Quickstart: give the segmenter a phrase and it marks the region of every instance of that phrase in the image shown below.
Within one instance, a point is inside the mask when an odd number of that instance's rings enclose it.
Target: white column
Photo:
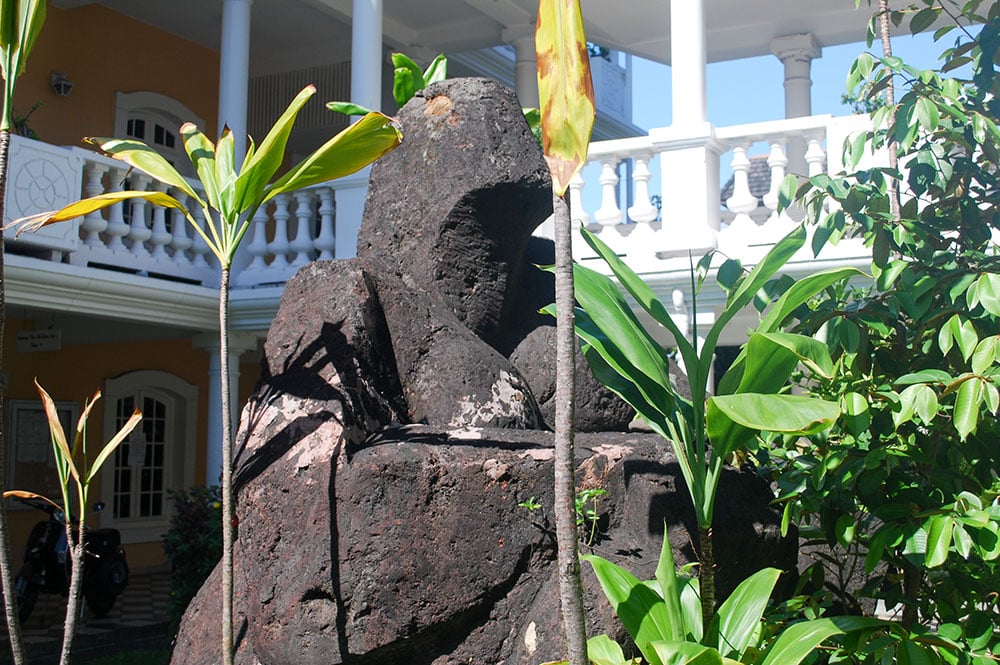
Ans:
[[[220,60],[220,78],[218,127],[220,134],[224,126],[228,126],[233,132],[237,164],[241,164],[246,152],[250,33],[251,11],[252,0],[223,0]]]
[[[821,55],[821,50],[812,34],[798,34],[774,38],[771,43],[771,51],[784,64],[785,118],[803,117],[811,115],[811,61]],[[786,149],[789,172],[805,175],[807,170],[805,155],[807,147],[805,137],[790,137]]]
[[[821,50],[812,34],[796,34],[773,39],[771,43],[771,51],[784,64],[785,114],[786,118],[802,117],[811,115],[811,61],[821,55]]]
[[[536,28],[532,25],[505,29],[502,34],[502,39],[514,47],[515,53],[514,71],[515,75],[515,92],[523,108],[538,108],[540,104],[537,77],[537,59],[534,34]]]
[[[706,83],[706,42],[703,0],[670,0],[671,78],[672,125],[676,127],[705,125],[708,121]]]
[[[195,338],[194,345],[205,350],[209,355],[207,410],[207,430],[206,471],[204,481],[206,485],[219,484],[222,470],[222,426],[225,415],[221,391],[221,358],[218,335],[206,333]],[[242,354],[257,347],[257,337],[254,333],[237,332],[230,333],[229,354],[231,401],[229,413],[233,414],[233,432],[235,437],[239,424],[239,380],[240,374],[239,359]]]
[[[362,106],[375,110],[381,110],[381,99],[382,43],[383,39],[382,22],[382,0],[353,0],[352,28],[351,101]]]

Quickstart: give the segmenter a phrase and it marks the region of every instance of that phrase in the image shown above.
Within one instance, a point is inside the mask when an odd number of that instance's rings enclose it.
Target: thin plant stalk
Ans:
[[[587,665],[586,627],[582,596],[582,589],[574,499],[575,495],[574,420],[575,398],[575,355],[577,342],[575,336],[573,271],[571,245],[571,219],[569,206],[566,196],[553,193],[555,236],[555,301],[557,310],[556,349],[554,509],[557,543],[557,563],[561,606],[570,665]]]
[[[223,661],[226,665],[232,665],[234,657],[233,616],[233,576],[234,520],[235,516],[232,481],[232,459],[233,445],[229,347],[229,303],[230,267],[224,264],[221,270],[219,299],[221,391],[222,403],[222,517],[223,521],[222,586],[223,606],[222,629]]]

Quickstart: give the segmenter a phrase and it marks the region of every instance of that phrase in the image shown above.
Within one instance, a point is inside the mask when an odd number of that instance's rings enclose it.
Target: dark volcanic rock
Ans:
[[[532,231],[551,213],[551,187],[547,169],[538,146],[530,132],[514,93],[492,79],[451,79],[428,86],[402,108],[398,116],[405,138],[401,146],[374,164],[358,244],[358,257],[376,257],[395,273],[440,296],[467,327],[497,348],[501,323],[514,295],[511,289],[512,272],[518,270],[525,245]]]
[[[576,405],[574,413],[574,422],[577,432],[626,431],[635,414],[634,409],[595,379],[578,346],[576,357],[575,385],[576,391]],[[556,363],[555,354],[555,327],[546,326],[535,329],[521,342],[511,355],[511,363],[524,375],[538,403],[542,416],[549,428],[554,428]]]
[[[363,665],[456,665],[467,662],[536,664],[564,656],[556,583],[551,518],[551,434],[503,429],[448,431],[420,426],[387,429],[351,456],[316,439],[288,454],[240,490],[238,604],[246,622],[239,663],[357,663]],[[610,495],[599,507],[601,528],[593,549],[645,579],[653,576],[665,519],[680,565],[694,558],[689,545],[696,538],[690,504],[677,466],[659,437],[641,434],[579,434],[580,481],[583,487],[605,487]],[[723,477],[716,517],[719,588],[723,594],[744,575],[766,565],[795,566],[794,546],[778,537],[780,515],[767,506],[770,490],[755,477],[729,472]],[[218,596],[205,588],[185,617],[173,663],[209,663],[215,656],[219,616],[207,608]],[[621,633],[588,565],[583,567],[590,631]],[[544,507],[531,514],[516,505],[533,495]]]
[[[414,285],[388,275],[381,275],[376,279],[392,341],[399,377],[409,409],[408,420],[443,427],[481,426],[532,429],[543,427],[543,421],[527,383],[513,365],[461,323],[452,311]]]

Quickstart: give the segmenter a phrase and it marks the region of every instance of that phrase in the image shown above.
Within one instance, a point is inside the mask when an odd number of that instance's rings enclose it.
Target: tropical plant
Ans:
[[[425,70],[421,70],[418,64],[403,53],[394,52],[391,56],[394,67],[393,94],[397,107],[402,107],[418,92],[432,83],[444,80],[447,76],[447,57],[439,53],[431,62]],[[355,103],[334,101],[327,104],[329,109],[347,115],[364,115],[373,111]]]
[[[613,251],[586,229],[580,229],[587,243],[606,261],[620,284],[637,304],[672,334],[689,378],[691,400],[678,396],[669,378],[667,353],[637,318],[617,285],[607,277],[581,265],[574,268],[578,302],[577,333],[583,341],[583,350],[596,378],[631,404],[650,427],[671,443],[693,503],[698,526],[698,557],[703,625],[710,625],[715,607],[715,560],[712,544],[712,524],[716,491],[725,460],[735,452],[749,445],[760,431],[794,434],[813,432],[829,426],[840,413],[836,403],[800,395],[785,394],[788,379],[801,363],[822,375],[833,371],[825,345],[810,337],[781,332],[786,318],[816,293],[859,272],[851,267],[820,272],[793,284],[771,306],[728,372],[719,379],[715,396],[708,396],[708,384],[713,356],[722,331],[737,314],[749,306],[781,268],[804,245],[807,231],[801,226],[777,243],[753,269],[746,273],[738,261],[729,259],[717,267],[718,282],[727,292],[726,304],[700,344],[688,339],[650,289]],[[714,258],[710,252],[692,271],[693,306],[697,308],[697,294]]]
[[[5,202],[11,130],[17,127],[14,115],[14,96],[17,80],[26,68],[27,59],[40,33],[45,18],[46,0],[0,0],[0,73],[4,79],[3,110],[0,119],[0,220],[5,219]],[[6,517],[5,511],[0,510],[0,582],[3,588],[5,612],[13,657],[15,665],[21,665],[26,661],[17,609]],[[5,412],[5,387],[0,384],[0,493],[5,489],[5,436],[6,430],[3,421]],[[5,316],[4,242],[2,230],[0,230],[0,340],[4,339]],[[4,369],[3,351],[0,344],[0,372]]]
[[[60,661],[60,665],[69,665],[78,617],[83,575],[85,518],[89,495],[90,484],[100,471],[104,463],[140,422],[143,415],[137,408],[123,424],[117,433],[107,442],[92,460],[88,458],[87,443],[87,423],[91,410],[101,396],[99,390],[85,404],[77,424],[74,438],[71,445],[62,426],[55,403],[36,380],[35,385],[41,397],[50,432],[56,468],[62,495],[61,505],[44,496],[21,490],[4,491],[3,498],[12,497],[41,499],[48,502],[63,513],[67,543],[70,543],[71,575]]]
[[[221,493],[219,486],[205,487],[199,486],[181,490],[167,490],[173,506],[169,530],[163,537],[165,554],[171,567],[171,587],[168,611],[173,628],[177,627],[187,607],[219,561],[222,553]]]
[[[106,193],[71,204],[53,213],[43,213],[21,221],[19,233],[81,216],[131,198],[142,198],[154,204],[179,210],[205,242],[220,263],[219,311],[222,403],[226,410],[222,419],[222,510],[223,534],[222,576],[223,593],[222,634],[223,663],[231,665],[233,658],[232,604],[232,556],[234,515],[232,489],[232,421],[229,378],[229,292],[231,267],[237,250],[255,212],[275,196],[348,175],[366,166],[397,146],[403,136],[388,116],[373,111],[329,140],[299,163],[271,182],[284,161],[286,145],[294,122],[301,108],[315,94],[316,88],[310,84],[295,97],[258,146],[251,143],[242,166],[236,164],[233,135],[227,126],[215,145],[194,125],[186,122],[180,129],[185,148],[204,190],[204,198],[158,153],[143,142],[130,139],[86,139],[107,154],[145,172],[155,179],[180,191],[201,209],[207,228],[202,228],[190,211],[177,199],[165,193],[152,191],[127,191]]]
[[[898,79],[905,90],[897,103],[872,113],[874,130],[857,135],[844,149],[851,174],[813,177],[800,188],[798,196],[817,223],[813,250],[846,236],[862,237],[873,253],[874,285],[830,290],[801,315],[801,332],[823,331],[835,362],[832,377],[807,376],[813,393],[841,401],[845,417],[826,435],[804,443],[776,441],[763,463],[779,465],[781,497],[791,520],[813,524],[829,542],[861,547],[869,580],[859,593],[902,607],[902,625],[911,630],[937,625],[936,636],[961,644],[972,662],[990,662],[1000,651],[1000,597],[987,591],[1000,588],[1000,426],[995,416],[1000,408],[1000,276],[996,239],[1000,228],[1000,105],[1000,79],[995,70],[1000,39],[1000,5],[992,3],[986,13],[979,13],[980,2],[934,3],[928,1],[889,17],[921,31],[949,12],[954,19],[935,36],[959,35],[944,53],[940,71],[920,71],[893,57],[859,56],[852,68],[848,84],[874,96]],[[895,141],[902,171],[880,167],[856,170],[861,155],[874,149],[891,149]],[[898,217],[892,213],[892,183],[903,184],[904,195]],[[892,650],[871,656],[893,658]]]
[[[573,665],[585,665],[587,661],[586,630],[580,574],[575,504],[574,418],[575,392],[574,280],[571,243],[572,227],[567,191],[571,179],[584,167],[596,111],[580,0],[542,0],[539,4],[535,41],[538,70],[542,148],[552,178],[555,255],[556,358],[555,417],[554,508],[557,543],[557,561],[560,596],[569,662]]]

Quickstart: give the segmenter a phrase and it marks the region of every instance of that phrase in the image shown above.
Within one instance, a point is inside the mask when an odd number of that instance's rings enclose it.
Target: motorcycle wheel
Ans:
[[[37,601],[39,590],[39,585],[32,581],[35,575],[33,566],[25,565],[18,573],[15,579],[15,586],[18,608],[18,616],[21,623],[26,622],[32,611]]]
[[[121,590],[125,588],[129,574],[127,563],[121,559],[113,559],[107,562],[102,563],[99,574],[96,579],[101,581],[102,589],[92,591],[85,594],[85,600],[90,611],[97,617],[104,617],[111,611]]]

